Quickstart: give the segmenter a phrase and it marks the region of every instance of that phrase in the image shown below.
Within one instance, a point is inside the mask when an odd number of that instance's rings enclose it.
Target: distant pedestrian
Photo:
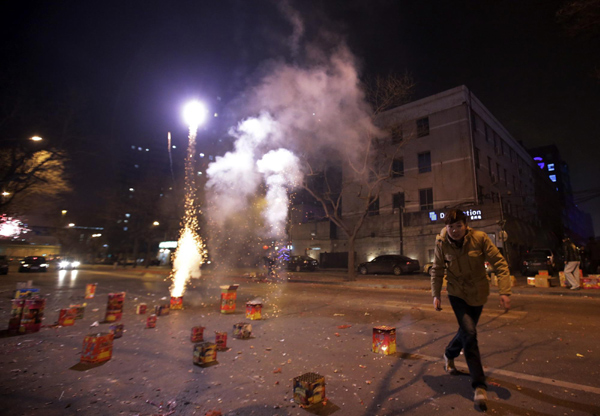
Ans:
[[[490,292],[489,283],[485,267],[486,260],[494,267],[497,274],[501,305],[507,312],[510,308],[511,285],[509,269],[506,261],[486,233],[474,230],[467,226],[467,217],[462,211],[453,209],[446,213],[445,220],[446,226],[436,238],[433,265],[430,269],[433,303],[436,310],[441,310],[441,290],[444,278],[446,274],[448,297],[459,325],[459,330],[447,346],[443,355],[445,371],[451,374],[459,374],[454,362],[463,350],[470,374],[472,387],[475,389],[474,402],[481,410],[487,410],[487,386],[480,355],[477,337],[477,324]]]
[[[579,273],[580,257],[578,249],[575,245],[566,235],[563,239],[563,246],[564,260],[565,266],[564,268],[565,278],[571,290],[579,290],[580,286]]]

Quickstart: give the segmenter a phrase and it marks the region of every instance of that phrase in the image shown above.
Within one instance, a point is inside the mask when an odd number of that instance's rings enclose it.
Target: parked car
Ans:
[[[8,272],[9,264],[9,260],[7,256],[3,255],[1,255],[0,258],[0,274],[2,274],[6,275]]]
[[[315,259],[311,257],[305,256],[291,256],[287,264],[287,269],[298,272],[303,271],[313,271],[317,269],[320,263]]]
[[[46,258],[39,256],[29,256],[24,258],[24,259],[20,261],[19,272],[47,272],[49,265]]]
[[[415,272],[420,270],[420,266],[419,261],[402,255],[383,255],[374,258],[374,259],[368,262],[362,263],[357,267],[360,274],[391,274],[398,275]]]
[[[61,270],[72,270],[76,269],[80,266],[80,262],[74,259],[67,257],[63,258],[58,261],[58,268]]]
[[[550,275],[553,275],[557,270],[552,250],[548,249],[531,249],[523,258],[521,269],[521,274],[525,276],[529,276],[537,274],[541,270],[547,270]]]

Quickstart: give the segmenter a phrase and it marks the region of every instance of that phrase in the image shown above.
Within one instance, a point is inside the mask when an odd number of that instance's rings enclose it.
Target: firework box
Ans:
[[[193,356],[193,363],[197,365],[203,366],[216,361],[217,357],[217,353],[216,344],[208,342],[202,342],[194,345]]]
[[[559,278],[560,286],[562,287],[566,287],[566,280],[564,271],[559,271]]]
[[[80,361],[86,363],[94,364],[110,360],[112,356],[113,343],[114,335],[111,333],[96,333],[92,334],[89,334],[84,338],[82,351]]]
[[[125,292],[120,292],[118,293],[109,293],[105,318],[105,322],[112,322],[119,321],[122,317],[125,296]]]
[[[136,310],[136,314],[145,314],[147,310],[147,304],[143,303],[137,305]]]
[[[325,378],[322,376],[316,373],[309,372],[297,377],[293,378],[293,398],[296,403],[304,406],[308,406],[319,403],[325,400]]]
[[[176,310],[180,310],[183,309],[183,296],[175,297],[172,296],[170,299],[170,309]]]
[[[97,283],[86,284],[85,299],[92,299],[94,298],[97,286]]]
[[[375,353],[387,355],[394,354],[396,351],[396,327],[381,326],[373,327],[373,343],[372,348]]]
[[[527,276],[527,284],[530,286],[535,286],[535,281],[536,283],[535,277],[533,277],[529,276],[528,278]]]
[[[19,331],[25,302],[24,297],[19,299],[11,299],[12,304],[11,313],[9,320],[9,324],[8,329],[9,333],[15,333]]]
[[[164,316],[169,315],[170,311],[170,307],[169,304],[165,304],[163,305],[159,305],[155,306],[155,315],[158,316]]]
[[[71,303],[70,308],[74,310],[76,320],[81,319],[83,319],[85,311],[85,305],[79,305],[81,304],[74,305],[72,304]]]
[[[233,337],[240,339],[246,339],[250,338],[252,331],[252,326],[250,323],[242,322],[241,323],[237,323],[233,325]]]
[[[32,298],[30,299],[25,299],[21,321],[19,328],[19,333],[29,333],[38,332],[41,327],[44,314],[46,299],[42,298]]]
[[[124,325],[122,324],[111,324],[109,328],[110,333],[113,334],[114,338],[114,339],[121,338],[123,335],[124,329]]]
[[[146,328],[154,328],[156,327],[157,317],[155,314],[150,314],[152,315],[149,315],[146,321]]]
[[[535,278],[535,287],[541,287],[546,288],[550,287],[550,277],[547,275],[536,275]]]
[[[549,276],[549,274],[548,270],[539,270],[538,273],[538,275],[543,276]]]
[[[237,290],[239,286],[237,283],[233,285],[224,285],[220,286],[221,292],[221,313],[227,314],[236,312],[235,311],[236,306]]]
[[[217,350],[222,351],[227,350],[227,332],[221,332],[215,331],[215,335]]]
[[[203,336],[203,332],[205,328],[205,327],[199,326],[192,327],[190,341],[195,343],[204,341]]]
[[[58,324],[62,326],[70,326],[74,325],[75,321],[75,310],[71,308],[63,308],[65,309],[61,309],[59,313]]]
[[[253,320],[258,320],[262,319],[261,310],[262,312],[262,303],[256,301],[246,302],[246,318]]]
[[[581,286],[585,289],[600,289],[600,279],[598,275],[590,275],[586,278],[581,278]]]
[[[25,298],[30,298],[35,297],[39,295],[39,289],[37,288],[20,288],[15,290],[14,298],[16,299]]]

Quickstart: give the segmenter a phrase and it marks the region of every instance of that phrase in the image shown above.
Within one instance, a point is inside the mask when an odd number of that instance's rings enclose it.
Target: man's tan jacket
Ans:
[[[486,233],[468,228],[461,248],[457,246],[448,238],[445,226],[441,233],[436,238],[436,242],[433,266],[430,268],[432,295],[439,298],[445,274],[447,279],[447,290],[449,295],[461,298],[468,304],[472,306],[480,306],[486,304],[490,289],[484,262],[488,261],[493,267],[498,279],[499,294],[504,295],[511,295],[511,284],[508,266],[506,261],[498,249],[492,242]]]

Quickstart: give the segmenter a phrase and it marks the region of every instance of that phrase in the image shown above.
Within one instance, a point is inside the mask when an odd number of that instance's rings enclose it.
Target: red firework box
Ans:
[[[170,311],[170,306],[169,304],[165,304],[163,305],[159,305],[155,306],[155,315],[158,316],[164,316],[169,315]]]
[[[182,310],[183,308],[183,296],[175,297],[172,296],[170,299],[170,309],[177,310]]]
[[[85,310],[85,304],[81,305],[80,304],[76,305],[71,304],[70,307],[70,308],[74,310],[76,320],[83,319]]]
[[[74,325],[75,321],[75,310],[71,308],[63,308],[65,309],[61,309],[59,313],[58,324],[62,326],[70,326]]]
[[[26,299],[23,307],[23,311],[19,328],[19,333],[29,333],[38,332],[41,327],[44,314],[46,299],[40,298],[34,298],[30,299]]]
[[[233,335],[235,338],[242,339],[247,339],[251,337],[252,331],[252,326],[250,323],[242,322],[241,323],[237,323],[233,325]]]
[[[296,403],[304,406],[308,406],[322,402],[326,399],[325,392],[325,377],[315,373],[309,372],[297,377],[293,378],[293,398]]]
[[[105,319],[106,322],[112,322],[119,321],[122,317],[123,308],[125,296],[125,292],[120,292],[118,293],[112,293],[108,294],[108,299],[106,312]]]
[[[97,333],[93,334],[89,334],[84,338],[82,352],[80,361],[86,363],[94,364],[110,360],[112,356],[113,343],[114,335],[111,333]]]
[[[215,331],[215,335],[217,350],[222,351],[227,350],[227,332],[221,332]]]
[[[220,286],[221,292],[221,313],[227,314],[235,312],[237,295],[237,290],[239,286],[237,283],[233,285],[226,285]]]
[[[145,314],[147,310],[147,304],[143,303],[137,305],[136,310],[136,314]]]
[[[154,328],[156,327],[157,317],[155,314],[152,314],[148,316],[146,323],[146,328]]]
[[[122,324],[111,324],[109,328],[110,333],[112,333],[114,338],[115,339],[120,338],[123,336],[124,330],[124,325]]]
[[[261,312],[262,310],[262,303],[261,303],[257,301],[251,301],[246,303],[246,318],[253,320],[261,320],[262,318]]]
[[[373,327],[373,352],[386,355],[394,354],[396,351],[396,327],[381,326]]]
[[[9,333],[14,333],[18,332],[21,322],[25,302],[25,298],[19,299],[12,299],[12,303],[11,314],[9,320],[9,324],[8,329]]]
[[[94,298],[97,286],[97,283],[86,284],[85,299],[92,299]]]
[[[200,326],[196,326],[192,328],[191,333],[191,342],[202,342],[204,341],[203,336],[203,332],[205,328],[205,327]]]
[[[581,278],[581,286],[585,289],[600,289],[600,279],[598,275],[590,275],[586,278]]]
[[[217,357],[217,353],[216,344],[208,342],[202,342],[194,345],[193,356],[193,362],[194,364],[202,366],[216,361]]]

